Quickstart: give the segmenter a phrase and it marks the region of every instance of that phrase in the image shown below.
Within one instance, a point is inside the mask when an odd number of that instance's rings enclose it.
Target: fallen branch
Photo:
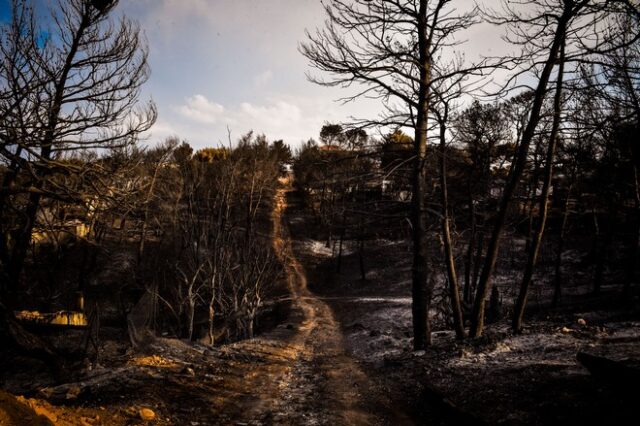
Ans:
[[[137,383],[138,379],[135,374],[135,370],[140,370],[140,367],[134,366],[128,366],[97,374],[79,382],[69,383],[53,387],[44,388],[39,391],[40,395],[49,401],[58,403],[75,399],[92,393],[99,388],[103,388],[114,385],[121,388]]]

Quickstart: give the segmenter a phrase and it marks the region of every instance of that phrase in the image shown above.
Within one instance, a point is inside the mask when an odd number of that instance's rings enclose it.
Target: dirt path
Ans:
[[[294,256],[287,230],[283,225],[283,215],[287,205],[286,190],[282,189],[277,194],[273,217],[273,237],[275,250],[282,254],[286,267],[294,309],[301,310],[303,319],[295,340],[299,351],[290,375],[290,380],[282,395],[282,403],[288,419],[295,422],[361,425],[383,424],[408,419],[389,418],[388,413],[380,412],[380,407],[388,404],[380,404],[380,395],[370,394],[372,388],[367,377],[359,366],[345,351],[343,338],[340,328],[329,306],[313,294],[307,287],[307,279],[302,266]]]
[[[330,307],[308,289],[306,275],[302,266],[295,257],[285,221],[288,189],[281,188],[276,195],[272,217],[272,238],[274,247],[284,265],[291,295],[291,311],[287,322],[268,333],[253,339],[226,346],[216,354],[222,365],[214,380],[198,393],[208,401],[206,412],[199,411],[196,417],[204,424],[291,425],[394,425],[413,424],[407,416],[395,410],[382,390],[373,385],[358,363],[346,352],[342,333]],[[176,398],[185,398],[183,394],[176,394]]]

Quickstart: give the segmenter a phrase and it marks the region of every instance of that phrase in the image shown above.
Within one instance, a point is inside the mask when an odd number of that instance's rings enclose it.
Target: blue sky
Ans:
[[[5,22],[3,21],[7,21],[10,17],[10,10],[8,2],[4,1],[0,2],[0,21]]]
[[[148,143],[155,143],[169,136],[178,136],[198,148],[227,142],[227,128],[231,129],[233,141],[249,130],[264,134],[271,140],[281,139],[293,146],[317,135],[324,122],[340,122],[352,116],[367,117],[377,116],[379,106],[373,102],[362,101],[345,105],[334,102],[346,93],[340,89],[320,87],[307,81],[304,73],[310,70],[306,60],[298,51],[298,44],[305,39],[304,29],[313,30],[323,24],[325,18],[320,0],[122,0],[114,13],[125,15],[139,22],[148,40],[152,75],[145,88],[144,97],[153,99],[159,108],[159,118],[148,137]],[[470,35],[467,50],[476,53],[496,45],[498,39],[496,29],[478,28]],[[8,17],[8,0],[0,0],[0,20]],[[473,0],[460,0],[461,5],[470,4]]]

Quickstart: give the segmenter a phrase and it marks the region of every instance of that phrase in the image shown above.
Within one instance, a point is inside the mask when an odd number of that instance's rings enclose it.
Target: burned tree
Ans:
[[[56,176],[74,175],[87,180],[87,186],[100,185],[100,171],[95,162],[80,162],[64,161],[81,150],[100,150],[120,148],[135,144],[140,134],[149,129],[155,119],[155,108],[153,104],[142,105],[139,101],[140,89],[148,79],[147,50],[137,25],[126,18],[116,22],[110,16],[118,2],[72,0],[58,3],[52,10],[52,26],[45,28],[35,20],[31,2],[13,1],[13,21],[4,28],[2,36],[0,78],[2,82],[0,114],[3,118],[0,128],[0,155],[5,166],[0,197],[3,219],[1,245],[2,271],[14,292],[18,285],[41,202],[48,199],[61,199],[77,203],[85,202],[85,194],[57,184]],[[8,219],[7,214],[18,219]]]
[[[507,38],[512,44],[522,45],[522,56],[516,60],[525,66],[510,80],[515,81],[528,72],[534,72],[536,83],[533,92],[531,109],[511,168],[509,177],[503,191],[493,223],[493,227],[482,269],[474,302],[470,335],[478,338],[483,332],[486,301],[491,291],[493,277],[500,247],[500,242],[505,226],[508,213],[526,167],[531,144],[537,133],[542,114],[542,108],[548,93],[548,87],[554,70],[559,63],[561,47],[565,45],[566,61],[579,61],[588,51],[600,48],[602,41],[600,37],[603,23],[607,17],[617,13],[628,13],[626,2],[595,2],[587,0],[563,0],[552,2],[540,1],[530,2],[525,9],[520,4],[503,3],[504,13],[500,15],[492,14],[489,18],[492,22],[508,26],[510,32]]]
[[[360,126],[401,126],[414,128],[413,157],[413,168],[411,181],[412,197],[410,211],[413,259],[412,268],[412,301],[414,349],[422,349],[430,344],[430,325],[428,315],[431,293],[429,275],[426,206],[426,183],[427,135],[434,77],[433,69],[440,54],[451,47],[452,35],[473,23],[472,14],[456,14],[450,0],[390,1],[379,0],[375,1],[359,0],[352,2],[337,0],[326,3],[325,8],[328,18],[326,29],[308,35],[309,41],[301,45],[301,50],[315,68],[332,76],[326,80],[313,76],[311,80],[322,85],[355,88],[355,94],[345,97],[349,100],[366,97],[380,100],[385,112],[379,120],[361,120]],[[448,75],[438,75],[435,79],[443,79]]]

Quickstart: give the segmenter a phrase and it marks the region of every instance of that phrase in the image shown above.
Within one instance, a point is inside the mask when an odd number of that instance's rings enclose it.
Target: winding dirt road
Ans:
[[[272,217],[273,243],[285,266],[292,302],[291,312],[288,322],[267,335],[234,345],[237,354],[260,353],[260,363],[237,365],[250,371],[237,382],[238,388],[251,389],[243,398],[239,398],[237,393],[221,400],[219,410],[227,415],[229,420],[250,424],[356,425],[411,424],[409,418],[393,410],[390,401],[373,386],[359,364],[345,352],[343,335],[330,307],[307,288],[307,280],[303,267],[294,256],[287,227],[284,223],[288,189],[280,188],[276,196]]]

